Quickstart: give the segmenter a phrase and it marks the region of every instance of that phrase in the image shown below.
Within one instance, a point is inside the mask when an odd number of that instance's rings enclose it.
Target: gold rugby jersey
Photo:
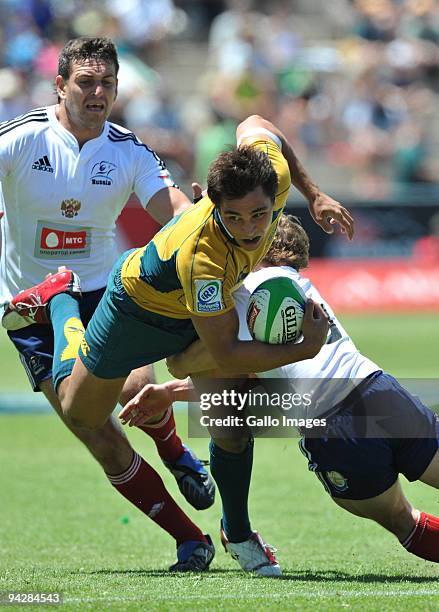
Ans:
[[[251,145],[259,148],[268,154],[278,177],[278,186],[272,216],[272,223],[265,239],[257,249],[249,251],[239,247],[228,233],[215,209],[214,205],[207,196],[168,223],[147,245],[130,253],[122,265],[121,276],[123,285],[128,295],[142,308],[171,318],[186,319],[193,314],[199,316],[214,316],[223,314],[234,307],[232,293],[261,260],[269,248],[276,229],[278,219],[285,205],[291,183],[288,165],[279,148],[274,142],[259,136]]]

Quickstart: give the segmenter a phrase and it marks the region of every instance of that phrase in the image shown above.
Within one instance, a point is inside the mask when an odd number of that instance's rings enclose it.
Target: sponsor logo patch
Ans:
[[[93,185],[110,185],[113,183],[113,179],[110,174],[115,171],[117,167],[114,163],[103,160],[102,161],[95,163],[92,169],[91,174],[91,181]]]
[[[42,221],[38,221],[35,241],[34,256],[41,259],[50,259],[61,256],[66,259],[82,259],[90,256],[91,240],[91,229],[85,227],[68,225]]]
[[[195,308],[196,312],[216,312],[222,310],[223,306],[222,301],[222,282],[219,280],[195,280],[196,301]]]

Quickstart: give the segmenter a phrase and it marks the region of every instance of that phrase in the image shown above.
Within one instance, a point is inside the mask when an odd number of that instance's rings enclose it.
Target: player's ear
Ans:
[[[56,92],[57,94],[60,99],[64,99],[66,95],[65,92],[65,83],[63,78],[60,74],[55,77],[55,82]]]
[[[116,82],[115,91],[114,100],[116,100],[118,93],[118,80],[116,77]]]

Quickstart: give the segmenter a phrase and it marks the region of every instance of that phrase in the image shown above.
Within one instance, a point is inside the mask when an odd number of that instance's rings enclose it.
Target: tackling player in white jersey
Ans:
[[[313,406],[312,417],[326,417],[328,425],[319,433],[303,434],[300,445],[309,462],[309,469],[317,475],[327,491],[338,505],[356,515],[374,520],[396,536],[407,551],[430,561],[439,562],[439,518],[413,508],[402,491],[398,474],[403,473],[409,481],[419,480],[439,489],[439,422],[437,416],[370,360],[359,352],[331,309],[308,279],[302,277],[298,272],[308,264],[309,241],[305,231],[291,218],[284,216],[280,220],[276,236],[260,270],[249,275],[234,296],[240,320],[240,340],[251,340],[246,321],[249,296],[262,281],[286,275],[299,284],[307,296],[321,305],[328,315],[330,325],[327,342],[314,358],[258,374],[258,378],[287,378],[291,388],[298,393],[311,389],[318,400]],[[125,407],[120,416],[125,423],[140,424],[145,415],[153,414],[163,401],[186,400],[193,383],[188,379],[184,381],[171,381],[159,386],[149,385]],[[173,373],[179,375],[215,366],[214,362],[198,342],[173,358]],[[261,568],[264,552],[261,546],[259,558],[249,540],[241,543],[225,543],[244,569]],[[244,436],[240,446],[233,448],[234,441],[230,440],[230,451],[240,453],[249,440]],[[240,518],[232,515],[224,517],[229,525]],[[247,496],[244,491],[242,504],[247,509]],[[266,564],[274,564],[266,550]]]
[[[34,285],[59,266],[67,265],[81,277],[83,293],[80,307],[83,324],[88,323],[104,291],[109,273],[117,256],[115,237],[115,222],[133,190],[143,205],[157,222],[164,224],[190,205],[188,198],[175,186],[164,164],[156,154],[127,129],[107,121],[117,94],[119,64],[115,45],[107,38],[81,38],[69,41],[60,53],[58,75],[55,80],[58,105],[37,109],[0,125],[0,178],[3,192],[2,247],[0,266],[0,303],[7,303],[18,292]],[[100,430],[88,431],[68,425],[101,465],[110,482],[118,491],[175,538],[178,548],[178,562],[174,569],[206,570],[205,556],[213,557],[213,548],[203,534],[176,504],[167,492],[158,474],[132,448],[117,422],[110,418]],[[172,406],[167,406],[161,413],[144,425],[143,430],[153,438],[161,458],[177,479],[180,489],[190,503],[198,509],[208,508],[214,502],[214,484],[202,463],[182,443],[176,432]],[[52,385],[53,332],[51,325],[31,325],[9,331],[34,390],[43,392],[58,414],[62,417],[61,407]],[[47,300],[62,288],[79,296],[75,273],[62,271],[48,278],[44,286],[44,295]],[[147,366],[133,371],[127,380],[120,399],[123,404],[154,377],[151,367]],[[74,325],[65,327],[66,352],[77,337],[77,330]]]

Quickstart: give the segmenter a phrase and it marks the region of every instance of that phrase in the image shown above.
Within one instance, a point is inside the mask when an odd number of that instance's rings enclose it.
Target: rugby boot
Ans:
[[[54,296],[62,293],[66,293],[78,299],[81,297],[80,281],[78,276],[74,272],[63,267],[60,267],[57,273],[49,275],[45,280],[29,289],[19,292],[5,307],[5,311],[2,318],[2,326],[9,331],[14,331],[28,326],[34,324],[49,324],[49,319],[47,306]]]
[[[211,477],[204,466],[209,462],[200,461],[189,448],[183,445],[184,451],[180,457],[173,463],[163,461],[164,465],[169,469],[174,476],[181,492],[187,501],[197,510],[203,510],[212,506],[215,499],[215,485]]]
[[[276,577],[282,574],[281,569],[274,554],[276,549],[264,542],[260,535],[254,531],[247,540],[239,543],[235,543],[229,542],[225,533],[221,525],[220,535],[221,541],[226,551],[230,553],[232,558],[236,560],[244,571],[251,572],[262,577]]]
[[[209,566],[215,555],[215,549],[210,536],[206,534],[207,543],[200,541],[187,541],[182,543],[177,549],[177,562],[168,569],[172,572],[202,572],[208,570]]]

